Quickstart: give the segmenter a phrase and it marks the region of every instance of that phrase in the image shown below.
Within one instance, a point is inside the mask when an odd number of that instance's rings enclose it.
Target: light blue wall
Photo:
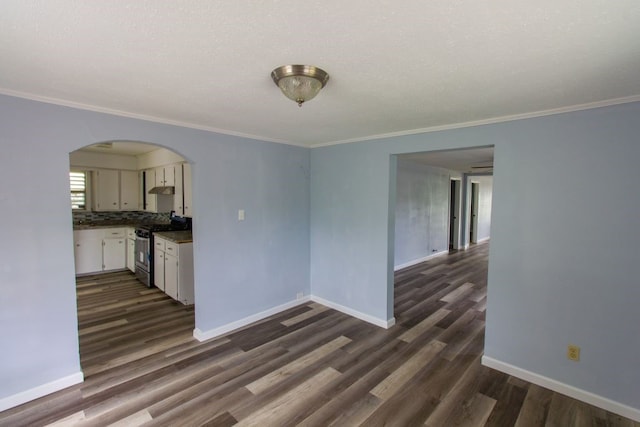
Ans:
[[[465,218],[471,218],[470,214],[472,182],[480,184],[478,193],[479,204],[477,212],[478,221],[477,240],[479,242],[489,239],[491,232],[491,216],[492,206],[493,184],[493,177],[489,175],[466,175],[466,189],[468,190],[466,196],[466,211]],[[467,221],[463,222],[465,227],[464,242],[469,245],[470,237],[470,225]]]
[[[449,242],[449,197],[451,172],[446,170],[399,158],[397,167],[395,225],[395,267],[418,261],[436,253],[448,250]]]
[[[2,351],[0,355],[0,398],[76,373],[80,369],[78,359],[71,223],[68,201],[68,153],[87,144],[116,138],[156,143],[172,149],[194,163],[196,326],[205,331],[289,301],[302,290],[382,320],[393,318],[392,277],[395,204],[395,154],[477,146],[496,145],[486,339],[486,356],[640,409],[639,331],[640,315],[636,305],[640,298],[636,267],[640,262],[638,216],[639,211],[640,103],[636,103],[527,120],[320,148],[311,150],[302,149],[72,109],[0,96],[1,203],[6,215],[0,227],[5,244],[0,251],[0,314]],[[583,347],[580,363],[567,362],[564,352],[569,341]],[[237,222],[237,209],[246,209],[247,221]]]
[[[309,293],[309,149],[263,142],[61,107],[4,96],[0,96],[0,145],[2,149],[0,164],[0,202],[4,213],[0,228],[4,243],[0,252],[0,343],[0,399],[79,372],[72,230],[68,188],[69,152],[98,141],[122,139],[155,143],[174,150],[193,163],[196,326],[205,331],[294,300],[297,292]],[[246,221],[237,221],[238,208],[246,211]]]
[[[390,188],[390,154],[479,146],[495,145],[495,162],[485,355],[640,410],[640,331],[638,274],[640,230],[636,225],[640,208],[640,169],[637,164],[640,157],[640,102],[571,113],[483,126],[314,149],[311,154],[311,281],[312,293],[380,319],[392,318],[388,280],[389,200],[396,200]],[[564,353],[569,342],[582,346],[581,362],[568,362]]]

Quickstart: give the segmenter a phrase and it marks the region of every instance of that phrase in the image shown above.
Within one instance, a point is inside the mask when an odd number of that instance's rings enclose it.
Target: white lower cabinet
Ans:
[[[183,243],[179,244],[156,236],[154,246],[154,281],[157,287],[161,289],[172,298],[186,305],[194,304],[193,254],[193,243]]]
[[[124,269],[126,265],[126,254],[125,237],[121,238],[107,238],[103,239],[103,263],[102,270],[105,271],[120,269]]]
[[[153,272],[154,276],[154,285],[163,291],[165,291],[165,263],[164,259],[165,255],[164,250],[154,249],[154,268]]]
[[[123,269],[126,267],[126,258],[125,229],[113,228],[105,228],[101,229],[79,230],[74,231],[74,248],[75,266],[76,274],[86,274],[112,270]]]
[[[164,264],[165,293],[175,300],[179,300],[178,283],[178,269],[179,271],[178,264],[179,266],[178,258],[174,256],[165,253]]]
[[[75,268],[76,274],[84,274],[101,271],[103,263],[102,254],[102,242],[104,234],[102,230],[80,230],[74,232],[74,248]]]
[[[127,259],[126,264],[127,268],[132,272],[135,273],[135,241],[136,237],[135,232],[135,228],[132,227],[127,229],[127,246],[126,255]]]

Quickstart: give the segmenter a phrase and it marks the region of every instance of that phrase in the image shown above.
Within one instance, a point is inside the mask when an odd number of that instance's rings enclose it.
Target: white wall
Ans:
[[[479,184],[477,217],[478,221],[477,236],[477,242],[482,242],[490,239],[491,229],[491,218],[493,191],[493,177],[488,175],[478,175],[468,176],[467,174],[466,183],[467,193],[466,214],[464,242],[468,245],[470,241],[470,217],[472,183]]]
[[[449,241],[449,207],[450,177],[455,174],[447,170],[399,158],[397,165],[395,217],[395,246],[394,269],[407,267],[422,261],[426,258],[435,254],[448,251]]]
[[[182,156],[172,151],[163,148],[159,148],[154,150],[137,156],[137,168],[141,170],[177,163],[185,162],[185,160]]]
[[[138,161],[135,156],[81,151],[74,151],[69,154],[70,165],[74,167],[91,168],[119,169],[124,170],[138,170]]]

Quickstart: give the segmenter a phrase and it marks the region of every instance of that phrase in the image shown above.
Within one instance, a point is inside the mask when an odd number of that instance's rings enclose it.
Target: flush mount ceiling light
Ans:
[[[301,107],[303,103],[314,98],[325,85],[330,76],[323,70],[314,66],[304,65],[286,65],[277,68],[272,71],[271,76],[276,85],[279,87],[285,96],[294,101]]]

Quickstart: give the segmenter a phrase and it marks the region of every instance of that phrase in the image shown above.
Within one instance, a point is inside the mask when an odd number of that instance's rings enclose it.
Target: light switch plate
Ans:
[[[239,209],[241,210],[238,210],[238,220],[240,221],[244,221],[245,219],[245,211],[243,209]]]

